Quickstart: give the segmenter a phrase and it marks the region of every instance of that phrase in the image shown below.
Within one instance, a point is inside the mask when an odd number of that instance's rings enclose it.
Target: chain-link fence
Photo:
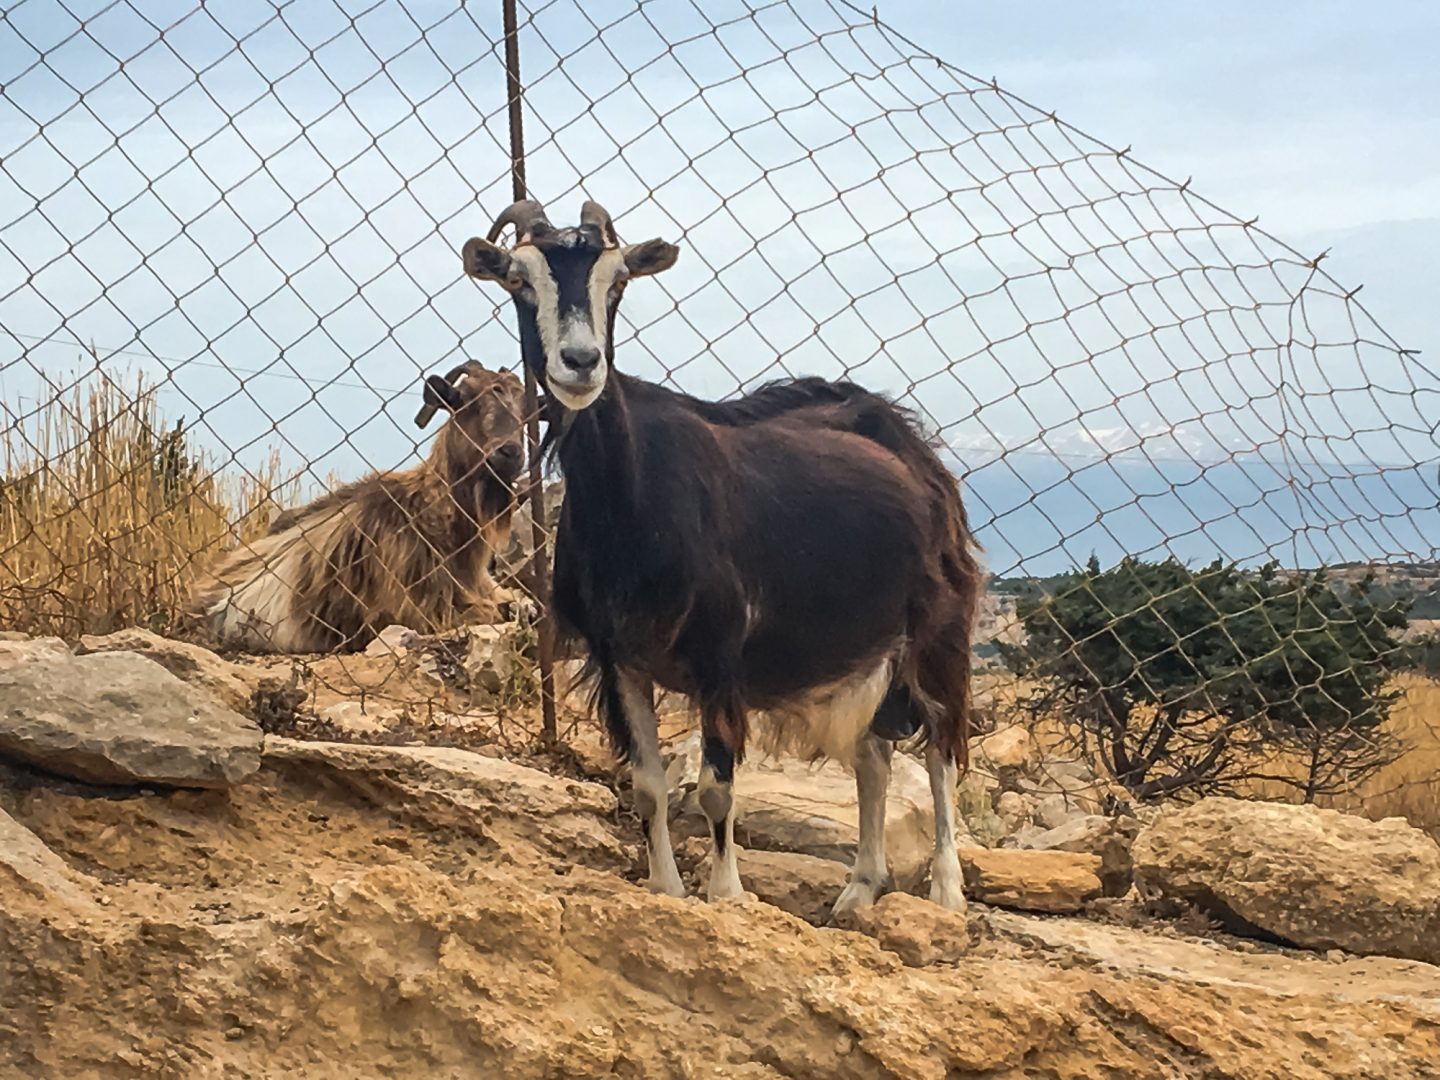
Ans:
[[[1038,743],[1062,780],[1030,777],[1019,795],[1102,790],[1118,800],[1213,790],[1274,791],[1440,821],[1440,744],[1427,620],[1440,619],[1436,372],[1388,337],[1322,262],[1041,109],[928,53],[868,13],[838,0],[662,0],[595,5],[556,0],[518,7],[527,187],[560,221],[595,196],[631,240],[660,235],[682,245],[678,267],[627,296],[615,335],[626,371],[714,399],[787,374],[847,376],[915,408],[960,476],[992,577],[979,639],[981,700],[999,732],[981,769]],[[0,506],[0,625],[73,638],[136,625],[176,637],[194,633],[194,595],[221,559],[296,591],[276,561],[313,552],[330,597],[293,617],[284,652],[244,663],[292,676],[293,706],[331,726],[512,740],[535,730],[539,634],[518,594],[532,579],[529,509],[505,544],[493,484],[524,501],[530,474],[496,469],[495,446],[518,437],[513,383],[464,434],[489,495],[437,496],[445,438],[414,426],[423,377],[477,359],[487,370],[519,369],[512,315],[462,276],[457,248],[512,200],[512,160],[502,3],[156,3],[20,0],[0,16],[0,376],[7,426]],[[438,515],[469,538],[450,548],[411,519]],[[392,511],[381,529],[352,509],[366,489]],[[474,536],[501,549],[492,590]],[[359,491],[348,486],[374,470],[405,473]]]

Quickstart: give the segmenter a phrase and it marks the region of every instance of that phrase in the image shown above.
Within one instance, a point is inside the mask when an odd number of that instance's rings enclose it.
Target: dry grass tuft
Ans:
[[[1440,682],[1418,675],[1397,677],[1396,684],[1404,693],[1392,710],[1388,722],[1393,733],[1403,741],[1405,748],[1397,760],[1343,795],[1323,801],[1327,805],[1375,819],[1394,816],[1402,817],[1440,839]]]
[[[197,568],[227,545],[262,533],[285,499],[298,494],[298,483],[281,479],[278,454],[256,475],[222,475],[190,443],[181,425],[167,427],[159,414],[154,387],[138,376],[123,384],[101,373],[97,379],[57,392],[25,417],[5,416],[0,442],[0,628],[70,638],[139,624],[161,633],[174,627]]]

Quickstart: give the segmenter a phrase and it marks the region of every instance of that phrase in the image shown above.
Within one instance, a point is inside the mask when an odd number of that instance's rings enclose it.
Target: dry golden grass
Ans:
[[[73,637],[139,624],[161,632],[175,625],[195,570],[223,547],[263,532],[284,498],[297,494],[297,484],[282,482],[276,455],[258,475],[221,476],[188,444],[181,429],[166,427],[158,411],[154,387],[139,376],[123,384],[103,375],[83,387],[57,392],[21,423],[7,415],[0,440],[0,629]]]
[[[1396,684],[1404,693],[1394,706],[1388,722],[1391,730],[1406,746],[1397,760],[1343,795],[1322,801],[1327,805],[1375,819],[1398,815],[1440,838],[1440,682],[1416,674],[1397,677]]]

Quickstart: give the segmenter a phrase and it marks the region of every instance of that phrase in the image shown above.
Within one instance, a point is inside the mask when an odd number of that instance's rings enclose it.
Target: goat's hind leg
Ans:
[[[952,911],[963,912],[966,908],[963,886],[963,876],[956,846],[954,820],[956,808],[957,767],[949,755],[933,745],[926,748],[926,761],[935,812],[935,843],[931,869],[930,900]]]
[[[634,806],[641,819],[646,838],[648,865],[648,886],[651,891],[677,897],[685,897],[685,889],[674,858],[668,823],[668,783],[659,753],[658,722],[653,705],[653,686],[649,680],[625,670],[602,672],[601,695],[607,726],[616,745],[632,763]]]
[[[867,732],[856,747],[855,771],[859,817],[859,832],[857,856],[848,883],[835,903],[832,914],[836,916],[872,904],[894,885],[888,870],[885,847],[885,818],[893,748],[890,741]]]
[[[698,799],[709,823],[713,840],[707,899],[711,901],[742,896],[743,890],[738,871],[737,853],[734,841],[734,810],[733,783],[735,755],[719,736],[706,732],[698,791]]]

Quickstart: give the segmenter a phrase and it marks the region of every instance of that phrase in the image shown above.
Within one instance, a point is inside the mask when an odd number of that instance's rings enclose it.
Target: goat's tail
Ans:
[[[870,723],[870,731],[882,738],[897,742],[917,735],[919,744],[934,746],[942,755],[964,769],[968,764],[971,703],[971,631],[973,623],[963,596],[956,594],[942,600],[939,620],[923,625],[894,668],[891,682]]]

